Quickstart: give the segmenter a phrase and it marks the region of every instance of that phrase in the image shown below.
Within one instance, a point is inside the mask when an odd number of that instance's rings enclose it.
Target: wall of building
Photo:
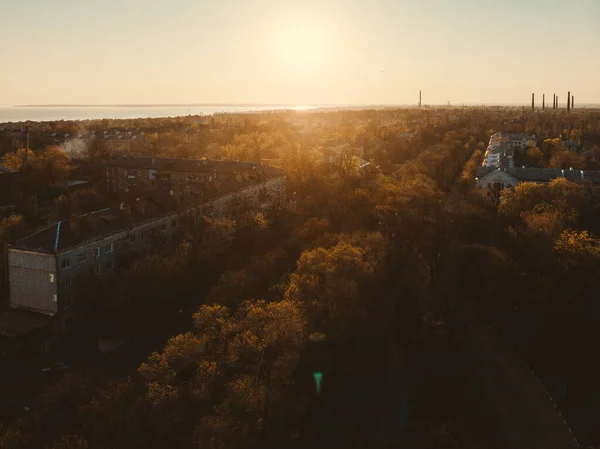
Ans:
[[[37,253],[9,248],[8,253],[9,277],[9,295],[11,307],[33,311],[51,315],[56,314],[58,310],[56,260],[53,254]]]
[[[501,184],[500,188],[516,187],[520,182],[515,178],[500,170],[497,170],[482,177],[477,180],[477,186],[480,188],[493,188],[497,183]]]
[[[77,289],[79,282],[86,276],[96,275],[105,277],[115,275],[126,258],[133,260],[144,256],[150,250],[159,250],[170,251],[177,240],[178,218],[177,214],[173,213],[141,224],[130,229],[122,231],[65,251],[57,255],[58,265],[58,295],[59,309],[63,309],[77,302],[79,298],[85,296],[86,292]],[[70,266],[62,268],[64,260],[69,260]]]
[[[86,295],[80,289],[82,279],[88,276],[115,276],[126,259],[133,260],[142,257],[151,249],[170,253],[179,242],[181,222],[180,211],[154,219],[127,230],[120,231],[97,239],[54,255],[16,250],[11,250],[9,257],[9,275],[11,287],[11,303],[15,307],[20,307],[44,313],[53,314],[68,308]],[[216,216],[235,218],[238,211],[273,213],[286,207],[285,177],[280,177],[246,187],[232,194],[224,195],[196,208],[200,214],[212,214]],[[240,222],[242,226],[248,223]]]
[[[112,193],[133,191],[137,189],[147,189],[158,185],[161,178],[167,179],[174,189],[179,189],[199,183],[217,182],[218,178],[225,177],[231,178],[235,176],[233,173],[224,173],[218,174],[214,172],[206,171],[202,171],[200,166],[198,171],[164,170],[158,170],[142,168],[133,168],[105,167],[105,179],[106,191]]]
[[[110,275],[116,268],[116,258],[117,242],[127,237],[127,231],[123,231],[68,250],[57,254],[58,284],[57,283],[58,303],[59,311],[68,307],[77,301],[77,296],[82,294],[77,289],[78,283],[86,276],[98,275],[103,276]],[[100,249],[95,255],[94,251],[95,249]],[[63,265],[68,260],[68,266]],[[112,250],[110,250],[110,245],[112,245]]]

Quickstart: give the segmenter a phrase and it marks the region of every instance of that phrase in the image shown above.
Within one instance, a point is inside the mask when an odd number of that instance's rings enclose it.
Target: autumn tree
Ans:
[[[559,177],[548,184],[522,183],[512,189],[505,189],[501,194],[501,200],[498,208],[500,213],[513,219],[519,217],[530,230],[544,234],[555,235],[577,220],[584,203],[584,191],[582,187]]]
[[[25,224],[22,215],[12,215],[7,217],[0,219],[0,246],[11,241],[15,239],[23,229]]]
[[[379,176],[376,181],[377,187],[374,196],[375,210],[379,217],[381,230],[388,234],[401,235],[405,238],[414,235],[422,225],[424,218],[431,215],[435,209],[439,208],[440,202],[443,196],[436,184],[430,177],[420,171],[417,164],[405,164],[402,168],[395,172],[393,177]]]
[[[29,150],[27,156],[27,162],[25,167],[43,176],[49,181],[58,182],[62,181],[69,170],[69,165],[70,159],[64,151],[58,147],[51,146],[41,151],[35,151]],[[23,169],[25,162],[25,154],[26,150],[23,148],[15,152],[5,154],[2,158],[1,164],[15,171]]]
[[[578,169],[582,168],[583,162],[581,156],[575,153],[568,151],[559,151],[554,154],[550,160],[549,166],[554,168],[569,169],[571,168]]]
[[[146,397],[160,413],[173,414],[184,400],[191,407],[190,414],[198,420],[196,437],[204,447],[245,447],[249,444],[271,438],[276,429],[284,429],[295,423],[301,411],[289,406],[294,384],[293,374],[305,337],[305,320],[301,308],[292,301],[286,300],[268,303],[261,300],[250,300],[242,303],[237,313],[232,315],[229,309],[220,305],[202,305],[194,316],[194,331],[171,338],[161,353],[154,353],[138,370],[146,380]]]
[[[558,262],[564,271],[560,275],[560,284],[561,299],[574,300],[580,303],[588,303],[591,299],[596,297],[600,289],[600,285],[598,281],[600,274],[600,239],[586,230],[580,231],[565,229],[556,240],[554,244],[554,251]]]
[[[226,217],[214,216],[214,214],[207,213],[199,207],[187,211],[182,216],[182,228],[184,229],[186,240],[189,245],[189,254],[192,259],[216,253],[228,245],[232,238],[236,228],[236,221]]]
[[[349,329],[356,320],[365,314],[365,306],[362,302],[361,289],[361,281],[373,273],[375,267],[373,262],[367,260],[366,253],[364,249],[341,242],[336,245],[327,249],[321,247],[303,253],[298,261],[297,267],[291,278],[284,296],[287,300],[295,301],[305,307],[311,331],[324,332],[330,334],[332,341],[341,338]]]
[[[532,167],[545,167],[544,154],[538,147],[532,147],[527,150],[526,154],[527,160],[527,164]]]

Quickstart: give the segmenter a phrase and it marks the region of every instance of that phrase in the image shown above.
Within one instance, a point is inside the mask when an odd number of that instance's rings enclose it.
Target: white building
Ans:
[[[547,168],[528,168],[524,167],[520,168],[511,167],[507,168],[494,168],[478,167],[476,171],[476,183],[477,187],[488,190],[491,197],[498,200],[500,192],[507,188],[513,188],[520,184],[525,182],[542,183],[548,183],[555,179],[563,178],[571,182],[575,182],[591,188],[594,192],[600,183],[600,171],[590,170]]]
[[[492,168],[503,168],[514,167],[513,156],[515,151],[523,151],[528,147],[536,145],[535,136],[518,133],[506,133],[498,132],[491,136],[482,165],[483,167]]]

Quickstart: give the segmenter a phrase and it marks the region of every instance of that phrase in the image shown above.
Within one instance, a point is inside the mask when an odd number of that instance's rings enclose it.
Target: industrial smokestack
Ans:
[[[570,106],[571,98],[570,91],[568,91],[567,104],[567,112],[570,112]]]
[[[542,110],[546,109],[545,108],[545,94],[543,94],[542,101]]]
[[[420,109],[422,105],[421,100],[421,89],[419,92],[419,107]]]
[[[531,106],[533,112],[534,110],[534,93],[532,93],[532,104]]]
[[[575,95],[571,96],[571,110],[575,109],[574,108],[574,96]]]
[[[556,94],[553,94],[553,109],[556,109]]]

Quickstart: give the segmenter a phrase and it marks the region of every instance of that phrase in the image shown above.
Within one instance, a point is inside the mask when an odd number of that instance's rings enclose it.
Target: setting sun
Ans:
[[[279,52],[281,58],[287,66],[296,69],[314,70],[319,68],[323,63],[327,54],[328,43],[324,32],[316,28],[308,26],[291,26],[282,31],[279,43]]]

